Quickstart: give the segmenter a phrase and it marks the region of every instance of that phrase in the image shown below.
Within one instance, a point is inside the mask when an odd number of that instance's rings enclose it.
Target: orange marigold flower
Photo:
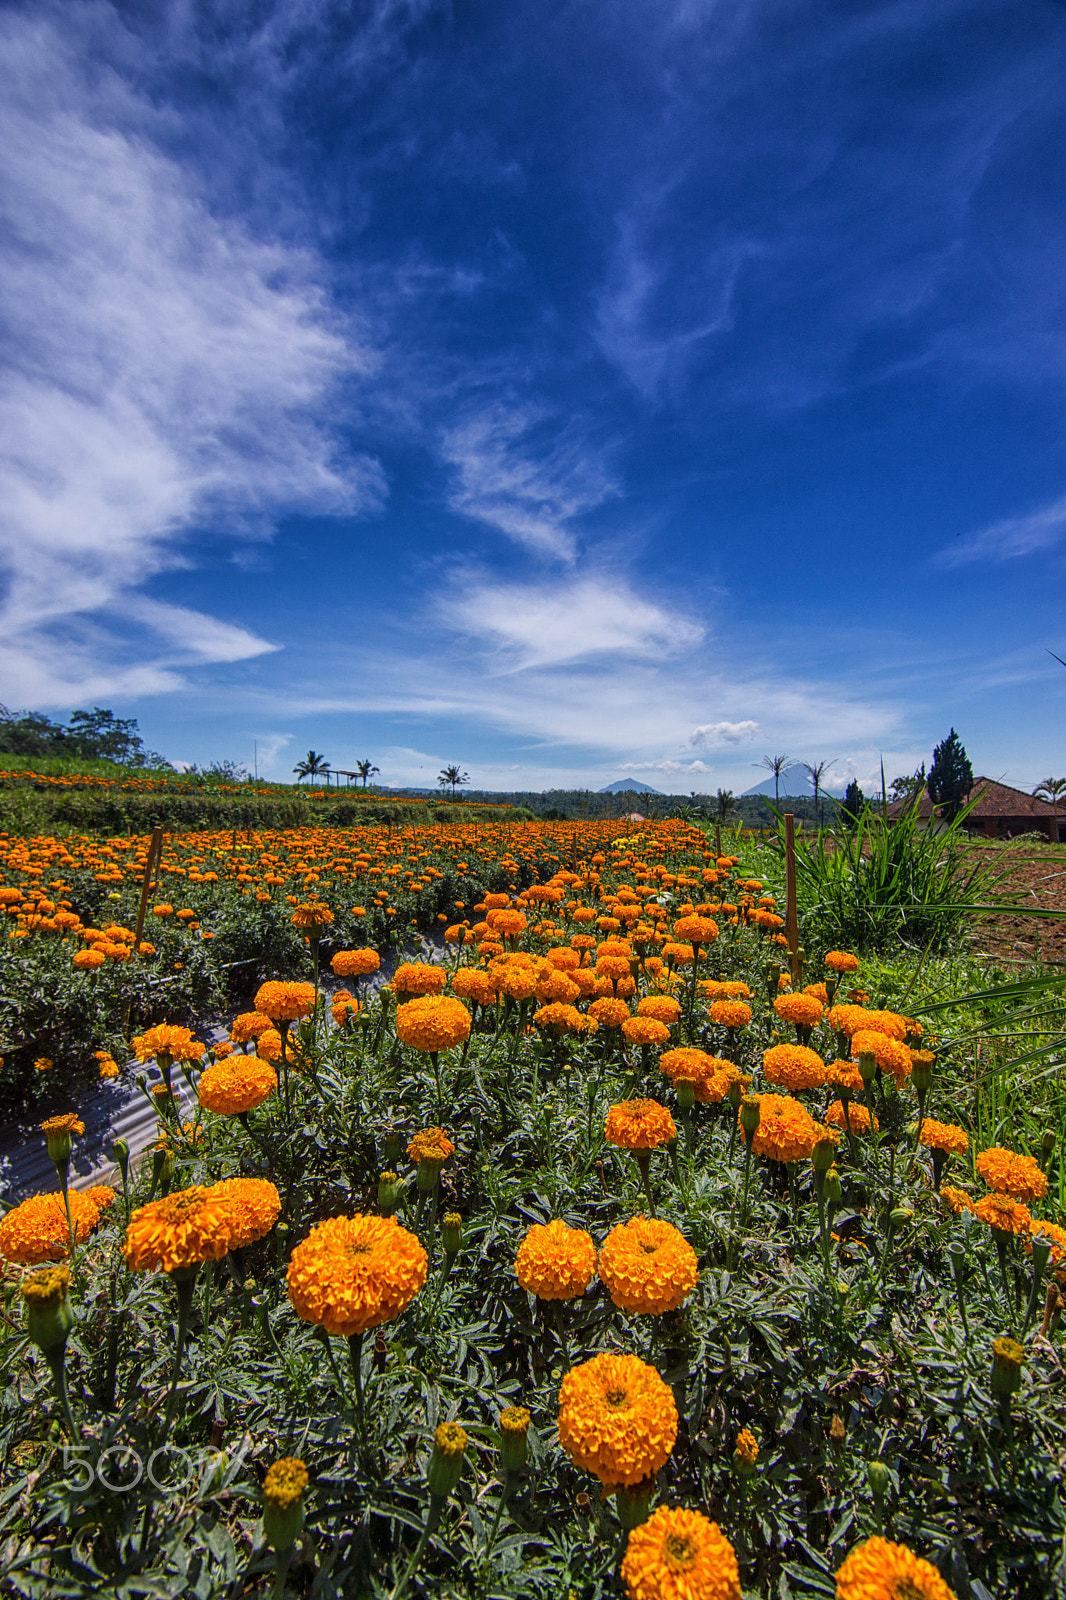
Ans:
[[[661,995],[650,995],[643,998],[638,1002],[637,1015],[650,1017],[669,1027],[675,1026],[680,1016],[681,1007],[679,1002],[671,996]]]
[[[824,1084],[826,1076],[824,1062],[817,1052],[803,1045],[786,1043],[769,1048],[763,1054],[763,1071],[768,1082],[780,1085],[793,1092],[815,1088]]]
[[[517,938],[528,927],[527,919],[521,911],[506,908],[488,910],[486,920],[495,934],[504,938]]]
[[[964,1211],[973,1213],[975,1207],[969,1195],[965,1191],[950,1185],[943,1185],[939,1192],[941,1199],[953,1214],[958,1215]]]
[[[990,1188],[1024,1202],[1043,1198],[1047,1190],[1047,1178],[1032,1157],[993,1147],[981,1152],[976,1159],[975,1165],[977,1173]]]
[[[404,963],[397,967],[392,979],[392,986],[397,995],[416,997],[441,994],[445,986],[447,975],[443,967],[424,963]]]
[[[676,1137],[676,1126],[669,1110],[652,1099],[637,1098],[611,1105],[605,1124],[605,1135],[608,1141],[621,1148],[631,1150],[652,1150]]]
[[[545,964],[538,975],[535,991],[536,997],[542,1004],[559,1003],[570,1004],[581,996],[581,987],[562,971]]]
[[[579,951],[566,947],[553,947],[546,952],[544,959],[551,965],[561,971],[571,971],[581,966],[581,956]]]
[[[297,928],[303,930],[316,930],[328,925],[334,921],[334,913],[328,906],[321,902],[314,901],[298,905],[290,917],[290,923]]]
[[[459,999],[444,995],[426,995],[398,1006],[396,1017],[396,1033],[404,1044],[431,1054],[452,1048],[462,1043],[470,1036],[471,1014]]]
[[[678,1416],[672,1393],[655,1368],[632,1355],[602,1354],[571,1369],[564,1378],[559,1393],[559,1442],[578,1465],[595,1474],[606,1487],[633,1486],[655,1473],[667,1461],[676,1441]]]
[[[308,1015],[313,1011],[315,1002],[314,984],[283,980],[270,980],[259,987],[254,1000],[255,1010],[270,1017],[274,1022],[295,1020]]]
[[[824,1138],[837,1139],[836,1132],[817,1122],[798,1101],[789,1097],[768,1093],[760,1096],[760,1119],[752,1147],[755,1154],[785,1163],[809,1160],[818,1141]]]
[[[599,1275],[617,1306],[628,1311],[658,1315],[678,1308],[697,1283],[698,1273],[696,1254],[680,1232],[669,1223],[640,1215],[612,1229],[600,1251]]]
[[[825,964],[830,970],[841,974],[856,972],[859,966],[858,957],[848,952],[834,950],[827,952],[825,959]]]
[[[861,1005],[841,1003],[831,1007],[826,1020],[835,1031],[850,1036],[858,1030],[870,1027],[872,1014]]]
[[[428,1256],[416,1236],[399,1225],[395,1218],[358,1215],[351,1218],[335,1217],[317,1224],[292,1253],[287,1276],[289,1299],[302,1319],[322,1326],[330,1334],[347,1337],[367,1331],[399,1316],[426,1283]]]
[[[915,1555],[905,1547],[875,1535],[852,1550],[836,1574],[836,1600],[955,1600],[955,1596],[931,1564]]]
[[[878,1067],[891,1073],[900,1087],[912,1070],[911,1052],[905,1044],[883,1033],[862,1028],[851,1035],[851,1047],[853,1055],[871,1054],[875,1057]]]
[[[144,1062],[154,1058],[166,1058],[170,1060],[197,1059],[204,1053],[204,1046],[193,1039],[191,1030],[184,1027],[162,1023],[148,1030],[144,1034],[133,1039],[132,1047],[138,1060]]]
[[[929,1148],[938,1149],[948,1154],[963,1154],[969,1149],[969,1138],[967,1133],[956,1125],[943,1123],[930,1118],[925,1118],[922,1123],[919,1135],[919,1143]]]
[[[278,1083],[277,1074],[269,1062],[257,1056],[235,1055],[216,1062],[208,1067],[200,1077],[197,1087],[198,1102],[211,1112],[230,1115],[245,1113],[259,1105],[276,1091]]]
[[[193,1186],[148,1203],[134,1212],[128,1225],[124,1250],[127,1265],[134,1271],[162,1269],[171,1272],[221,1258],[228,1251],[233,1212],[229,1202],[213,1188]]]
[[[443,1163],[454,1153],[455,1146],[441,1127],[431,1127],[415,1133],[406,1149],[409,1158],[417,1162],[429,1161]]]
[[[213,1185],[211,1193],[225,1200],[230,1210],[229,1249],[241,1248],[262,1238],[274,1227],[281,1210],[280,1195],[275,1185],[268,1180],[252,1178],[233,1178]]]
[[[835,1059],[827,1064],[824,1069],[824,1081],[826,1085],[856,1093],[862,1093],[864,1085],[857,1066],[850,1060]]]
[[[72,965],[80,969],[93,969],[105,964],[107,958],[101,949],[92,948],[76,952],[72,958]]]
[[[668,1043],[670,1036],[670,1027],[652,1017],[639,1015],[627,1018],[622,1026],[623,1035],[629,1043],[641,1046],[653,1046]]]
[[[698,1511],[660,1506],[648,1519],[630,1532],[620,1572],[630,1600],[741,1600],[739,1570],[733,1547],[717,1526]]]
[[[451,985],[455,995],[472,1003],[487,1006],[493,1004],[496,998],[495,986],[488,973],[479,968],[467,966],[456,968],[452,975]]]
[[[694,944],[706,945],[712,943],[718,938],[719,932],[718,925],[711,917],[697,914],[682,917],[673,923],[673,933],[678,940]]]
[[[711,1003],[708,1009],[711,1022],[731,1029],[745,1027],[750,1022],[752,1013],[750,1006],[739,1000],[718,1000]]]
[[[360,978],[378,971],[380,967],[380,958],[377,952],[369,947],[353,950],[338,951],[331,959],[331,968],[336,976],[347,978]]]
[[[1051,1260],[1058,1266],[1066,1257],[1066,1228],[1042,1219],[1030,1219],[1029,1230],[1033,1240],[1042,1234],[1051,1245]],[[1032,1245],[1030,1241],[1025,1241],[1026,1251],[1031,1251]]]
[[[545,1225],[534,1225],[528,1231],[519,1247],[515,1264],[516,1277],[523,1288],[543,1300],[567,1300],[576,1298],[584,1293],[596,1269],[597,1253],[591,1236],[584,1230],[572,1228],[557,1218]]]
[[[236,1043],[246,1043],[260,1038],[263,1034],[272,1029],[273,1025],[270,1018],[259,1012],[240,1013],[233,1021],[230,1031],[230,1040]]]
[[[257,1053],[263,1059],[270,1062],[274,1062],[280,1059],[282,1051],[282,1040],[280,1032],[274,1028],[270,1028],[262,1033],[257,1042]]]
[[[69,1251],[69,1234],[67,1218],[62,1195],[57,1192],[28,1197],[6,1214],[0,1222],[0,1255],[10,1262],[22,1265],[36,1265],[65,1258]],[[100,1207],[87,1193],[71,1188],[68,1192],[75,1239],[79,1243],[87,1239],[99,1221]]]
[[[865,1134],[869,1132],[871,1120],[869,1111],[864,1105],[850,1104],[846,1121],[842,1102],[838,1100],[831,1104],[825,1115],[826,1124],[843,1130],[849,1123],[852,1134]],[[874,1116],[873,1121],[874,1131],[878,1131],[878,1120]]]
[[[575,1006],[561,1002],[555,1002],[538,1009],[534,1014],[532,1020],[535,1026],[557,1033],[565,1032],[590,1034],[598,1030],[598,1025],[595,1019],[580,1012]]]
[[[1006,1195],[994,1192],[980,1200],[973,1208],[975,1215],[994,1229],[1006,1233],[1018,1234],[1027,1233],[1032,1220],[1031,1215],[1027,1208]]]
[[[911,1019],[891,1011],[877,1009],[868,1012],[865,1026],[900,1042],[904,1041],[908,1033],[922,1033],[921,1025]]]
[[[599,1025],[606,1028],[619,1027],[630,1017],[629,1006],[622,1000],[604,996],[592,1002],[589,1008],[589,1015],[595,1018]]]
[[[796,1026],[812,1028],[820,1022],[823,1014],[823,1006],[820,1000],[805,992],[779,995],[774,1001],[774,1011],[785,1021]]]

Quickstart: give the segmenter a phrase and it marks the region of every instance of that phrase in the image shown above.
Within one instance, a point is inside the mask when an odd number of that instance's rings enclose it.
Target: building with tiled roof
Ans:
[[[1066,839],[1066,804],[1061,809],[1047,801],[1010,786],[985,777],[977,777],[967,797],[967,802],[975,802],[965,821],[966,828],[990,838],[1008,837],[1029,832],[1044,832],[1052,843]],[[936,811],[927,789],[922,792],[918,807],[919,820],[927,824],[936,820]],[[912,802],[905,799],[890,804],[887,813],[889,820],[896,820]]]

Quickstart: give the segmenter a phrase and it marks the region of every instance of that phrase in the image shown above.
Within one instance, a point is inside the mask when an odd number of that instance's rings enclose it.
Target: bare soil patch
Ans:
[[[1015,845],[979,845],[974,847],[1007,873],[992,898],[1006,904],[1066,912],[1066,845]],[[973,935],[975,949],[1004,963],[1018,965],[1041,961],[1049,963],[1066,963],[1066,916],[1061,920],[1004,914],[982,918]]]

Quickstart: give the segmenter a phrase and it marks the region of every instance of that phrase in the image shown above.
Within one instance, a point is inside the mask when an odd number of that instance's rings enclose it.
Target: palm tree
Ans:
[[[781,778],[791,765],[791,758],[787,755],[766,756],[762,758],[761,764],[773,774],[775,785],[775,805],[779,805],[780,799],[779,791]]]
[[[438,783],[442,788],[450,786],[453,798],[459,786],[470,782],[469,774],[462,772],[458,765],[451,765],[443,768],[438,777]]]
[[[1066,792],[1066,778],[1057,778],[1049,777],[1036,786],[1033,792],[1034,796],[1048,799],[1054,806],[1056,817],[1060,797]],[[1055,831],[1058,836],[1058,825],[1056,820]]]
[[[735,797],[733,791],[727,789],[719,788],[716,795],[717,819],[720,825],[725,825],[729,816],[735,809]]]
[[[803,766],[812,783],[816,820],[820,823],[819,809],[818,804],[823,775],[831,765],[835,764],[835,757],[833,761],[823,761],[813,764],[804,762]]]
[[[328,774],[331,770],[330,764],[323,756],[310,749],[306,757],[299,762],[293,769],[299,783],[304,777],[311,777],[312,787],[316,776]]]
[[[369,757],[365,760],[357,762],[356,767],[356,773],[362,780],[364,789],[367,785],[369,777],[373,774],[380,774],[381,769],[377,766],[371,764]]]

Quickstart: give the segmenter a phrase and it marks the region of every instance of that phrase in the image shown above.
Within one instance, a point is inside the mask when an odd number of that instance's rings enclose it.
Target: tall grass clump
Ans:
[[[916,807],[907,809],[891,822],[882,812],[867,804],[851,827],[821,828],[813,836],[799,835],[796,847],[797,902],[805,940],[818,945],[842,944],[867,951],[884,950],[901,941],[934,952],[944,950],[1005,875],[1003,869],[982,858],[968,840],[964,826],[969,807],[939,830],[923,825]],[[775,846],[784,852],[783,824]]]

